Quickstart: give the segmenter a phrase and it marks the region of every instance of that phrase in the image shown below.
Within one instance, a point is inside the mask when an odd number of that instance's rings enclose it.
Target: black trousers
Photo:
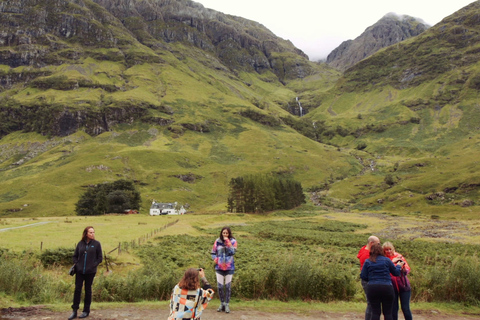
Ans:
[[[392,320],[392,313],[394,298],[394,290],[392,285],[368,284],[367,287],[367,298],[370,304],[371,308],[371,320],[379,320],[383,310],[384,320]]]
[[[82,288],[85,282],[85,290],[84,305],[83,312],[90,313],[90,307],[92,299],[92,286],[94,278],[96,274],[95,273],[91,274],[86,274],[76,273],[75,284],[75,288],[73,301],[72,308],[74,310],[78,310],[81,298]]]

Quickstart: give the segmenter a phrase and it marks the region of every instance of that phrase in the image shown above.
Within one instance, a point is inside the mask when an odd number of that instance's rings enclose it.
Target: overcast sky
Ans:
[[[404,0],[400,1],[386,0],[295,0],[291,1],[281,0],[193,0],[209,8],[228,14],[243,17],[261,23],[279,37],[292,41],[294,45],[302,50],[314,61],[324,58],[343,41],[356,38],[368,27],[374,24],[386,14],[392,12],[402,15],[407,15],[422,19],[428,24],[433,26],[446,17],[474,1],[470,0],[438,1],[440,0]]]

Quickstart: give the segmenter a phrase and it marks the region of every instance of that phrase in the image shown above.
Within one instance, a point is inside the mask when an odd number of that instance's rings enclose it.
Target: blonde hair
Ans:
[[[389,248],[393,251],[395,251],[395,249],[392,243],[390,242],[385,242],[382,247],[384,248],[382,249]]]

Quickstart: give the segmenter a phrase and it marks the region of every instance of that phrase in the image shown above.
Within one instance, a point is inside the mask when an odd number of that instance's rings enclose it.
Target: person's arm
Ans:
[[[199,272],[199,276],[203,284],[202,288],[205,290],[211,289],[212,287],[206,278],[205,274],[204,269],[200,269]]]
[[[361,270],[360,277],[363,280],[368,282],[368,270],[370,262],[367,258],[365,261]]]
[[[211,255],[212,259],[215,263],[216,265],[218,261],[217,252],[217,241],[216,239],[212,248]]]
[[[232,256],[236,253],[237,246],[237,242],[236,240],[232,238],[233,239],[226,238],[224,241],[224,242],[226,246],[226,253],[227,255]]]
[[[74,251],[74,253],[72,259],[73,257],[73,264],[77,264],[77,263],[79,259],[79,245],[78,243]]]
[[[96,255],[95,266],[98,266],[103,260],[103,254],[101,245],[99,241],[97,241]]]
[[[407,260],[402,256],[401,255],[401,259],[404,261],[404,265],[402,267],[402,273],[406,275],[410,273],[411,269],[409,265],[408,264]]]
[[[388,264],[390,273],[395,276],[400,276],[402,267],[403,266],[405,262],[401,261],[399,261],[396,265],[390,260],[387,261]]]

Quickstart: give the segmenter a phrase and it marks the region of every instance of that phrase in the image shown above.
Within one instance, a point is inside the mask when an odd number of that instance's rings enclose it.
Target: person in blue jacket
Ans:
[[[103,258],[101,245],[99,241],[95,240],[95,231],[93,227],[89,226],[84,229],[81,241],[77,245],[73,257],[73,262],[75,266],[76,275],[75,280],[75,289],[72,307],[73,311],[71,315],[68,319],[71,320],[77,318],[77,311],[79,308],[83,283],[85,283],[85,289],[84,306],[83,311],[79,318],[85,318],[89,316],[92,297],[92,284],[97,271],[97,266],[102,262]]]
[[[360,275],[361,279],[368,282],[366,292],[368,301],[370,302],[372,314],[371,319],[374,320],[379,320],[383,310],[384,320],[392,320],[393,301],[395,296],[390,274],[395,276],[399,276],[404,262],[400,260],[395,265],[389,258],[385,257],[382,245],[378,243],[371,246],[369,258],[365,261]]]
[[[237,249],[237,240],[233,237],[231,229],[229,227],[225,227],[221,230],[219,238],[216,239],[212,248],[211,255],[212,259],[214,260],[217,280],[218,293],[221,303],[220,307],[216,310],[219,312],[223,311],[229,314],[230,310],[229,304],[231,295],[231,284],[235,268],[234,259],[234,255]]]

